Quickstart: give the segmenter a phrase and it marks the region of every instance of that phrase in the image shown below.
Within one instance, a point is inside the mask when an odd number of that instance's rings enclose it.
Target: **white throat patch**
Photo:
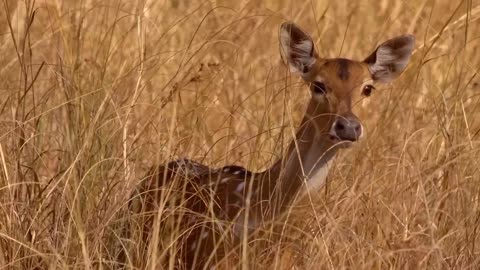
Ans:
[[[305,187],[302,189],[302,193],[313,192],[317,191],[325,185],[327,176],[332,163],[332,161],[329,161],[315,171],[310,175],[308,175]]]

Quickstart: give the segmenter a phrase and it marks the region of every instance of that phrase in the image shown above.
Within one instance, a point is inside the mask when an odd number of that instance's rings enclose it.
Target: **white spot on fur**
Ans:
[[[227,178],[222,178],[220,182],[221,184],[222,182],[222,184],[227,182],[231,180],[233,178],[225,177]]]
[[[235,175],[236,175],[240,174],[244,172],[244,170],[238,170],[232,173]]]
[[[185,173],[187,173],[197,177],[204,173],[205,171],[205,166],[197,162],[184,158],[175,161],[181,170]]]
[[[240,193],[242,192],[245,186],[245,182],[241,182],[240,185],[239,183],[235,190],[235,192]]]

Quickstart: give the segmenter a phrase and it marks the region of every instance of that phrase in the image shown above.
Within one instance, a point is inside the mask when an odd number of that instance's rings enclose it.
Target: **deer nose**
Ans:
[[[361,137],[362,133],[362,126],[359,121],[357,117],[353,116],[350,116],[346,117],[338,117],[335,122],[333,128],[335,134],[339,139],[347,141],[352,141],[352,142],[356,141]]]

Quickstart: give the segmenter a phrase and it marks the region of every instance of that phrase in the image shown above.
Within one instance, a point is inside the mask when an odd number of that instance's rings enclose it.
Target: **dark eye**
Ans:
[[[312,91],[316,94],[325,94],[326,92],[326,88],[325,84],[321,82],[316,81],[312,83],[311,87]]]
[[[375,91],[375,87],[371,85],[366,85],[363,87],[362,94],[363,95],[367,97],[369,97],[371,94],[374,89]]]

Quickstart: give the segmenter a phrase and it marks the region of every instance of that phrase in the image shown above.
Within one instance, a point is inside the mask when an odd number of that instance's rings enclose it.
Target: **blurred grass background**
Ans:
[[[124,267],[116,258],[118,250],[136,239],[121,239],[121,224],[130,218],[125,213],[131,191],[150,166],[178,157],[189,157],[215,167],[233,163],[257,170],[266,168],[281,154],[301,118],[309,97],[307,89],[300,79],[289,75],[279,56],[277,35],[279,24],[291,19],[312,35],[322,56],[364,59],[382,41],[403,33],[414,33],[417,38],[416,50],[408,69],[395,83],[377,88],[360,115],[367,134],[358,145],[340,154],[330,175],[327,187],[319,191],[313,203],[298,205],[289,219],[288,243],[269,254],[273,261],[253,253],[248,258],[261,268],[278,269],[480,269],[480,241],[477,232],[480,221],[480,152],[480,54],[480,0],[350,1],[280,1],[96,0],[2,0],[0,20],[0,265],[2,269],[108,269]],[[131,261],[125,266],[135,268],[136,264]]]

